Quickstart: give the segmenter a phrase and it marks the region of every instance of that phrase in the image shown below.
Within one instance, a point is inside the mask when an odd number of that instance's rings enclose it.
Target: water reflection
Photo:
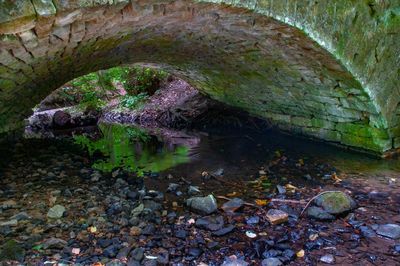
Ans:
[[[100,124],[99,128],[101,132],[101,137],[95,138],[81,135],[74,137],[76,143],[87,149],[90,155],[93,156],[100,153],[102,156],[94,163],[93,167],[102,171],[109,172],[115,169],[123,169],[137,173],[138,175],[142,175],[148,172],[159,172],[189,161],[189,152],[190,148],[198,143],[194,135],[192,138],[185,136],[188,141],[183,141],[172,132],[157,132],[158,134],[142,128],[131,126],[115,124]]]

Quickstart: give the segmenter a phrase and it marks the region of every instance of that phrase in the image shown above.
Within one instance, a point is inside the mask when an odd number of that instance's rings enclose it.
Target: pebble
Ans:
[[[57,219],[61,218],[66,210],[64,206],[60,205],[56,205],[49,209],[47,216],[48,218]]]
[[[264,259],[261,263],[262,266],[279,266],[283,265],[281,261],[277,258],[266,258],[268,259]]]
[[[241,208],[243,206],[244,202],[242,199],[238,198],[234,198],[230,200],[229,201],[224,203],[221,207],[222,210],[229,213],[234,212]]]
[[[333,264],[335,261],[335,259],[333,255],[329,254],[322,256],[320,259],[321,262],[328,264]]]
[[[212,232],[212,235],[217,236],[223,236],[231,232],[235,229],[235,226],[233,225],[228,225],[228,226],[216,231]]]
[[[14,219],[18,221],[24,220],[28,220],[32,218],[25,212],[21,212],[17,214],[12,216],[10,219],[12,220]]]
[[[247,266],[250,264],[248,263],[242,259],[238,258],[235,256],[231,256],[227,258],[225,258],[225,259],[221,266]]]
[[[250,225],[254,225],[259,223],[260,219],[260,217],[258,216],[251,216],[253,217],[249,217],[246,221],[247,224]]]
[[[192,210],[201,214],[210,214],[216,211],[217,211],[217,202],[213,195],[209,195],[205,197],[197,197],[189,198],[186,202],[187,206],[192,209]]]
[[[57,238],[51,238],[47,240],[43,243],[43,248],[46,249],[63,249],[67,244],[67,242],[65,240]]]
[[[224,225],[224,220],[222,216],[208,216],[204,217],[197,219],[195,223],[196,227],[209,230],[212,231],[216,231],[222,229]]]
[[[276,209],[271,209],[267,212],[266,216],[268,220],[272,225],[276,225],[287,222],[288,220],[288,215],[286,212]]]
[[[188,193],[191,197],[192,196],[202,193],[201,192],[198,186],[189,186],[188,189]]]

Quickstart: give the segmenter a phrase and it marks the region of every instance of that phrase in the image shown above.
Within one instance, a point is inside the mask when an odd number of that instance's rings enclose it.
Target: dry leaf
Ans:
[[[298,251],[296,254],[297,257],[300,258],[304,257],[305,253],[306,252],[302,249],[303,250]]]
[[[258,206],[266,206],[269,202],[269,200],[261,199],[256,199],[255,202]]]

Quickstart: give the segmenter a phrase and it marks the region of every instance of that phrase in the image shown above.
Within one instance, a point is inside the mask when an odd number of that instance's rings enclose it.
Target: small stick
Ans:
[[[287,203],[302,204],[306,204],[307,202],[302,200],[298,201],[299,200],[293,200],[277,199],[270,199],[271,202],[280,202]],[[244,202],[244,205],[255,207],[259,207],[255,204],[253,204],[248,202]],[[216,197],[222,199],[227,200],[231,200],[230,198],[223,196],[218,196]]]

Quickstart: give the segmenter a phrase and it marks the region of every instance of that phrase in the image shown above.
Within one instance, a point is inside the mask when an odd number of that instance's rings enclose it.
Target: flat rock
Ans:
[[[285,212],[281,210],[275,209],[270,209],[267,213],[267,215],[266,215],[269,222],[274,225],[280,224],[288,221],[288,214]]]
[[[11,209],[16,207],[17,205],[17,203],[13,200],[8,200],[1,203],[1,208],[4,209]]]
[[[234,212],[239,209],[243,206],[244,202],[242,199],[238,198],[234,198],[225,203],[221,206],[221,209],[226,212]]]
[[[261,264],[263,266],[279,266],[283,265],[281,261],[277,258],[266,258],[268,259],[264,259]]]
[[[333,264],[335,261],[334,256],[330,254],[329,254],[322,256],[320,259],[321,262],[328,264]]]
[[[327,212],[334,215],[339,214],[350,211],[356,208],[357,206],[356,202],[348,195],[342,192],[338,191],[333,191],[335,192],[328,192],[321,195],[316,198],[314,202],[317,206],[321,207]]]
[[[46,249],[63,249],[67,244],[67,242],[61,239],[57,238],[51,238],[47,240],[43,243],[43,248]]]
[[[213,195],[209,195],[205,197],[197,197],[189,198],[186,202],[187,206],[192,209],[192,210],[201,214],[205,214],[207,215],[212,213],[216,211],[217,209],[217,202]]]
[[[377,228],[376,233],[379,235],[393,239],[397,239],[400,238],[400,226],[396,224],[384,224],[386,225],[381,225]]]
[[[200,228],[205,229],[212,231],[216,231],[222,229],[224,225],[224,220],[222,216],[208,216],[201,218],[197,219],[195,225]]]
[[[4,222],[0,223],[0,227],[7,226],[14,226],[18,225],[18,220],[16,219],[11,219],[11,220]]]
[[[221,266],[247,266],[250,264],[245,261],[241,259],[237,258],[233,256],[232,256],[225,259]]]
[[[60,205],[56,205],[49,209],[47,216],[48,218],[57,219],[61,218],[66,210],[64,206]]]
[[[233,225],[228,225],[228,226],[221,229],[213,232],[212,235],[215,236],[223,236],[231,232],[235,229],[235,226]]]

